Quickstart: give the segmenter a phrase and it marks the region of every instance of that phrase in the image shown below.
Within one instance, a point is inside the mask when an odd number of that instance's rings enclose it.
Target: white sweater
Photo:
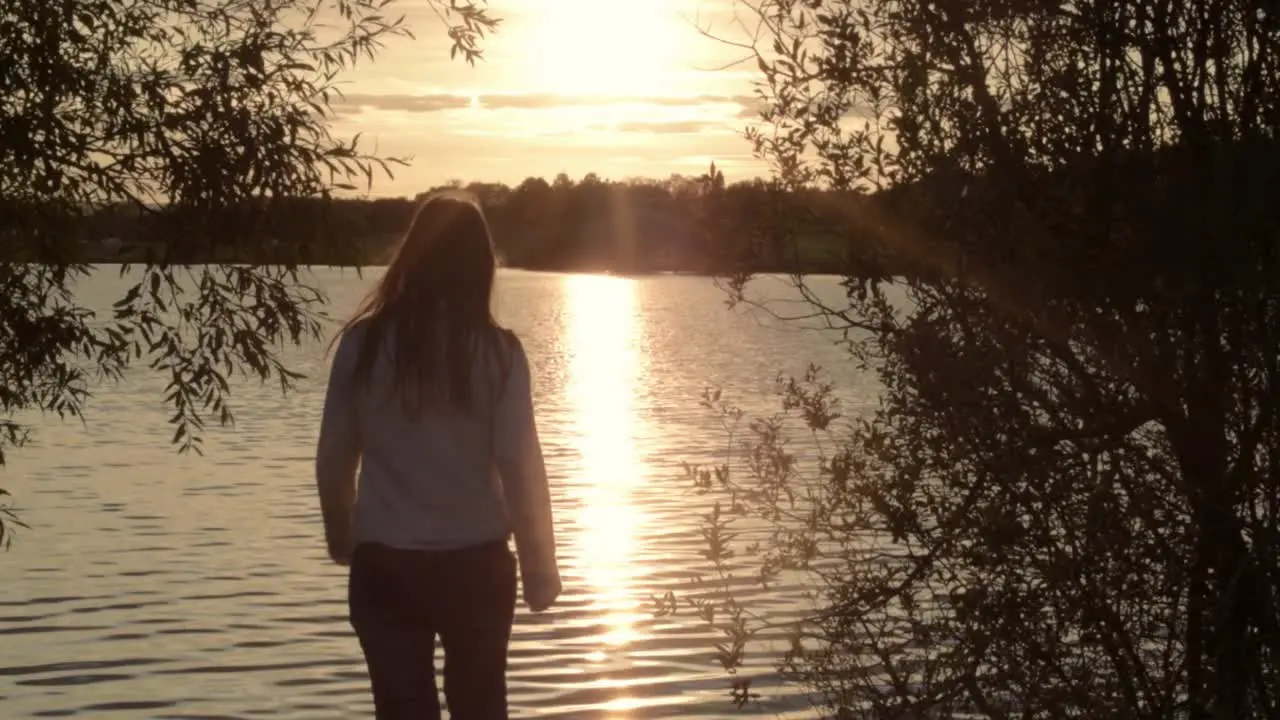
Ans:
[[[530,370],[527,356],[514,334],[496,331],[499,342],[483,344],[493,350],[478,354],[473,372],[473,412],[464,413],[446,408],[426,407],[413,419],[390,389],[391,362],[388,351],[378,354],[367,388],[353,376],[367,325],[358,324],[340,340],[334,356],[325,402],[317,453],[317,480],[322,484],[352,482],[352,469],[360,463],[352,532],[355,543],[375,542],[399,548],[445,550],[504,540],[514,534],[523,575],[556,573],[555,544],[549,489],[533,411]]]

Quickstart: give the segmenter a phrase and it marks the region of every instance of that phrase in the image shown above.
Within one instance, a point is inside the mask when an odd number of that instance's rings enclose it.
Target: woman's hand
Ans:
[[[334,563],[343,567],[349,567],[354,549],[352,541],[347,537],[326,537],[329,556]]]
[[[540,613],[548,609],[558,597],[562,589],[561,580],[558,573],[532,573],[524,577],[522,582],[525,603],[532,612]]]

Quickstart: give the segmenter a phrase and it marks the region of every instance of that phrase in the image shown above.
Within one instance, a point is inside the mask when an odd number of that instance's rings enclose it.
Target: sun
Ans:
[[[531,7],[530,48],[527,72],[539,91],[563,95],[622,96],[636,97],[672,93],[678,79],[683,46],[688,43],[691,29],[677,4],[680,0],[540,0]]]

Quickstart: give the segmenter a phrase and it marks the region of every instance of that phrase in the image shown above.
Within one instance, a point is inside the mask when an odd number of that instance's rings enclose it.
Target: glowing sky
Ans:
[[[449,40],[422,0],[398,0],[392,7],[406,14],[417,39],[395,38],[373,64],[362,65],[342,79],[347,101],[340,107],[336,131],[347,136],[358,131],[383,154],[412,157],[412,167],[396,169],[396,180],[375,179],[373,195],[408,195],[450,179],[516,183],[530,175],[550,178],[561,171],[577,179],[591,171],[606,179],[702,173],[713,159],[731,181],[765,174],[741,132],[755,115],[752,98],[753,62],[722,69],[744,52],[699,34],[698,25],[726,37],[734,35],[733,0],[491,0],[490,9],[504,21],[498,33],[484,40],[485,59],[473,67],[449,58]]]

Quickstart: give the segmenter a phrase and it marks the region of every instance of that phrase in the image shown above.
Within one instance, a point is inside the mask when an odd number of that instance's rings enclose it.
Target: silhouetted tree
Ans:
[[[751,136],[783,185],[798,195],[816,187],[851,194],[840,232],[858,252],[899,256],[911,270],[896,278],[850,276],[844,303],[824,303],[799,275],[795,283],[817,313],[846,335],[854,361],[878,378],[883,394],[871,413],[842,421],[820,373],[780,384],[784,416],[798,416],[823,440],[811,475],[777,417],[754,420],[745,464],[690,472],[704,489],[730,493],[708,527],[715,556],[726,568],[726,518],[740,512],[767,520],[776,532],[758,553],[765,578],[804,573],[820,604],[794,631],[795,644],[782,665],[789,677],[819,692],[838,717],[1280,718],[1280,234],[1280,94],[1280,7],[1260,0],[1086,0],[1057,3],[760,0],[754,4],[768,49],[759,53],[766,127]],[[751,608],[731,599],[718,605],[725,665],[736,666],[752,634]],[[784,242],[809,218],[791,215],[771,229]],[[713,394],[706,400],[731,426],[743,416]],[[753,301],[745,275],[731,283],[736,300]]]
[[[573,187],[575,184],[573,180],[565,173],[562,172],[557,174],[552,183],[552,188],[561,191]]]
[[[239,0],[10,0],[0,12],[0,246],[7,261],[0,266],[0,452],[24,444],[29,430],[14,415],[31,410],[80,417],[96,378],[117,378],[128,365],[140,362],[169,377],[166,400],[173,408],[174,441],[183,450],[197,449],[205,418],[231,421],[226,376],[237,371],[279,381],[286,391],[298,375],[280,364],[278,346],[317,334],[319,292],[298,277],[295,262],[335,238],[326,216],[332,191],[370,182],[386,162],[329,133],[336,75],[376,53],[385,39],[407,31],[383,0],[281,0],[264,4]],[[150,248],[138,281],[106,316],[96,315],[72,294],[73,284],[89,272],[78,243],[99,238],[90,231],[113,226],[126,242]],[[469,0],[430,0],[449,26],[454,51],[472,62],[481,54],[476,41],[497,22]],[[284,264],[183,266],[187,260],[251,256],[284,236],[290,244]]]

